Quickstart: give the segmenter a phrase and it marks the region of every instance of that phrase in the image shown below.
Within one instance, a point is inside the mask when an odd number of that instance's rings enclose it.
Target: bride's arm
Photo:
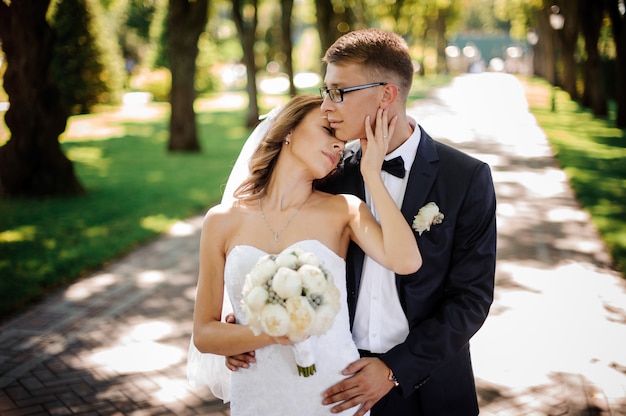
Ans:
[[[390,124],[387,120],[387,110],[378,109],[375,132],[371,129],[369,116],[365,123],[366,127],[367,140],[361,140],[363,155],[361,162],[361,172],[365,183],[374,203],[379,217],[380,225],[375,219],[366,204],[359,200],[348,198],[350,206],[350,226],[353,240],[363,249],[366,254],[382,265],[398,274],[408,274],[413,273],[421,267],[422,261],[414,233],[388,192],[381,177],[381,167],[387,151],[388,144],[386,138],[393,135],[397,118],[392,119]]]
[[[238,354],[276,343],[287,343],[285,338],[274,338],[265,334],[255,336],[248,326],[228,324],[220,321],[224,294],[224,271],[225,261],[224,238],[233,220],[223,205],[212,208],[204,218],[200,241],[199,273],[193,320],[193,337],[195,346],[200,352],[224,355],[231,355]]]

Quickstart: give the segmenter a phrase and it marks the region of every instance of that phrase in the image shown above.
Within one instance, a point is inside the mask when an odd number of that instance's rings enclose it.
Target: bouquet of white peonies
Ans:
[[[333,277],[323,266],[315,254],[296,247],[291,247],[276,255],[266,255],[261,257],[250,272],[246,276],[243,291],[242,305],[249,326],[255,335],[265,333],[271,336],[286,336],[296,343],[293,346],[299,375],[306,377],[315,374],[314,354],[310,336],[324,334],[332,325],[340,307],[340,293],[333,281]]]

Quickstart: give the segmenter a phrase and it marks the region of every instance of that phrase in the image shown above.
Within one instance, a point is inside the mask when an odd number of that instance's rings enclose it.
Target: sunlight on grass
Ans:
[[[160,233],[167,231],[174,222],[176,220],[159,214],[160,215],[156,215],[143,218],[140,222],[141,226],[149,230],[154,231]]]
[[[614,120],[594,117],[588,110],[583,109],[575,102],[569,100],[567,94],[559,90],[556,112],[552,112],[544,103],[543,95],[548,96],[549,90],[546,82],[535,80],[526,80],[530,93],[527,97],[534,115],[550,141],[557,159],[566,173],[578,200],[591,217],[608,247],[616,265],[622,272],[626,271],[626,131],[614,127]]]
[[[10,243],[15,242],[30,241],[34,240],[36,232],[36,227],[32,226],[23,226],[12,230],[7,230],[0,233],[0,243]]]
[[[106,175],[108,167],[110,167],[111,161],[103,157],[101,148],[95,147],[81,147],[79,148],[70,148],[67,152],[67,157],[72,160],[92,167],[99,171],[100,175]]]

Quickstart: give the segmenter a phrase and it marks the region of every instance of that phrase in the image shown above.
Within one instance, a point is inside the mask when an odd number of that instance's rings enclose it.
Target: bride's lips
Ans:
[[[334,166],[337,164],[338,160],[338,156],[332,153],[325,152],[321,152],[331,161],[332,166]]]

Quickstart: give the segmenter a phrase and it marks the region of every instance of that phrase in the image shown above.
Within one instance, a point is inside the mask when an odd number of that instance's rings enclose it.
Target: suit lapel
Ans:
[[[420,127],[421,133],[420,142],[416,156],[409,173],[409,178],[401,210],[408,223],[412,224],[414,217],[419,209],[426,203],[426,199],[438,173],[438,167],[436,162],[439,160],[434,140]]]

